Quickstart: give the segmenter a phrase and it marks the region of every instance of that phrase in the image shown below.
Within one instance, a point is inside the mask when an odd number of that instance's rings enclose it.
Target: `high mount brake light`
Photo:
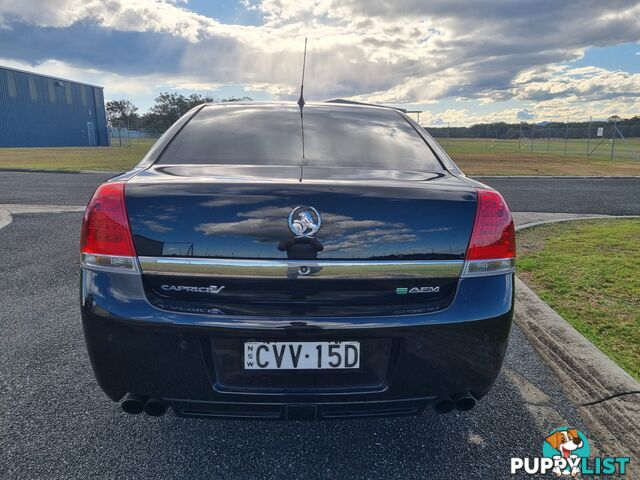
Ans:
[[[118,182],[101,184],[91,199],[85,211],[81,233],[81,262],[83,266],[92,269],[126,271],[138,272],[137,263],[135,259],[135,251],[126,212],[124,192],[125,184]]]
[[[516,254],[515,231],[513,220],[506,203],[500,194],[492,190],[478,189],[478,207],[474,226],[466,256],[466,264],[464,276],[477,276],[510,273],[514,271]]]

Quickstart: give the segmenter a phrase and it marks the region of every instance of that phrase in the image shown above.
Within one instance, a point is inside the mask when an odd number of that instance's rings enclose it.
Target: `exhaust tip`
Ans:
[[[433,407],[435,412],[442,414],[450,413],[455,408],[455,404],[452,399],[445,397],[441,397],[443,398],[438,398],[435,402]]]
[[[167,405],[158,399],[150,398],[144,405],[144,412],[150,416],[157,417],[162,416],[167,410]]]
[[[464,393],[466,394],[462,394],[455,399],[455,408],[459,411],[468,411],[472,409],[476,406],[477,401],[473,396],[468,393]]]
[[[143,412],[144,406],[144,398],[138,395],[134,394],[126,394],[121,404],[121,407],[124,412],[128,414],[139,414]]]

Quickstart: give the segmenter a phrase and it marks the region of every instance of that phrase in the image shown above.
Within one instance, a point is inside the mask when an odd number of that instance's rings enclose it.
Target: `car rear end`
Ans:
[[[306,149],[302,152],[299,112],[294,107],[238,106],[192,113],[183,131],[174,132],[150,164],[101,185],[85,212],[82,236],[81,306],[86,341],[96,378],[107,395],[130,413],[162,414],[169,407],[182,416],[277,419],[317,419],[418,414],[431,405],[438,411],[467,410],[488,392],[500,371],[513,315],[514,230],[510,213],[501,195],[444,167],[424,134],[397,112],[331,106],[305,107]],[[250,138],[267,138],[250,153],[261,160],[253,163],[234,157],[238,140],[227,124],[250,113],[245,122],[261,118],[278,120],[270,132],[249,132]],[[426,150],[425,170],[393,164],[371,164],[374,153],[361,161],[357,149],[381,152],[404,136],[398,152],[384,152],[383,158],[411,158],[405,146],[409,141]],[[208,151],[202,136],[209,128],[216,141],[216,158],[204,159],[188,150],[195,144]],[[391,132],[383,145],[356,138],[372,124],[376,134]],[[327,152],[324,143],[340,147]]]

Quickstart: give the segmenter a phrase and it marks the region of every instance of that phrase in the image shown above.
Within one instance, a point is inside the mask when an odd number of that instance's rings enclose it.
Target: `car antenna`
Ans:
[[[305,152],[304,135],[304,127],[303,108],[305,104],[304,97],[303,98],[304,79],[306,63],[307,37],[305,37],[305,43],[303,61],[302,76],[301,83],[300,96],[298,102],[297,102],[300,109],[301,123],[302,154],[300,166],[300,173],[299,182],[302,182],[304,167]]]
[[[305,37],[305,43],[303,59],[302,77],[301,82],[300,96],[297,103],[298,103],[299,107],[302,109],[305,103],[304,96],[303,98],[304,81],[306,62],[307,41],[307,37]]]

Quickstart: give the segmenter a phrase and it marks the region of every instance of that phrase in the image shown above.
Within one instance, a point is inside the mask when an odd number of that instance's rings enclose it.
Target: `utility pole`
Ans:
[[[590,156],[590,149],[591,131],[592,122],[592,118],[590,115],[590,118],[588,128],[588,138],[586,154],[587,157]]]
[[[489,124],[487,124],[486,127],[485,144],[485,152],[489,151],[488,150],[488,146],[489,130]]]
[[[550,148],[550,142],[551,126],[551,122],[549,122],[548,125],[547,145],[547,152],[549,152]]]
[[[569,130],[569,119],[566,120],[565,140],[564,152],[566,155],[567,151],[568,134]]]
[[[520,124],[519,135],[518,153],[519,151],[520,153],[521,149],[522,134],[522,121]]]
[[[614,119],[614,125],[612,131],[612,137],[611,156],[611,160],[615,159],[614,158],[615,148],[615,141],[617,126],[617,116],[615,116]]]
[[[530,128],[531,138],[531,144],[530,151],[533,152],[534,143],[535,127],[535,123],[533,123],[531,129]]]

